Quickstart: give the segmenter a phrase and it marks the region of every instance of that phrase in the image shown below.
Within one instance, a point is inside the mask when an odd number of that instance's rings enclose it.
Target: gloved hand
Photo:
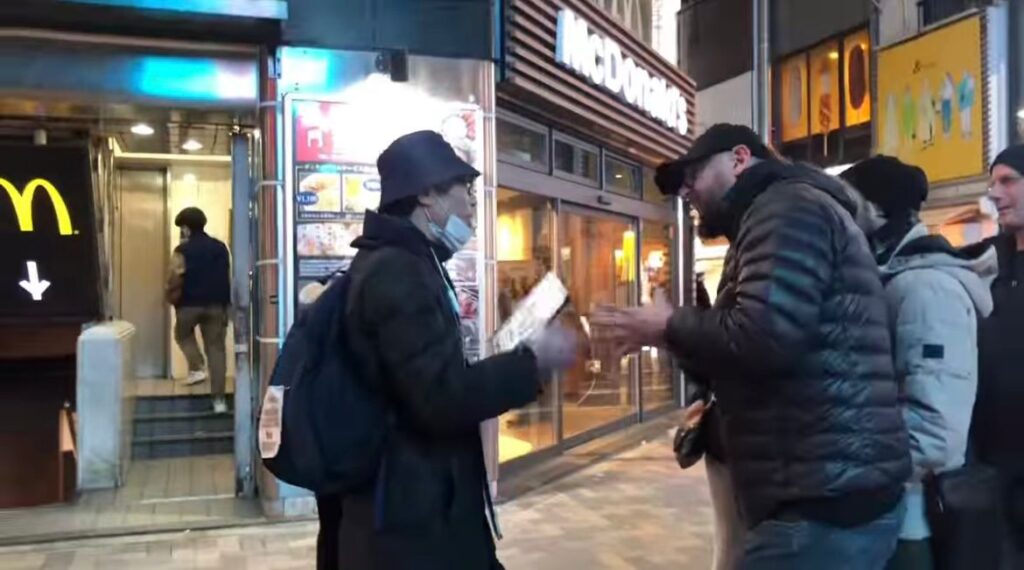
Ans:
[[[573,366],[577,359],[578,337],[574,331],[558,323],[553,323],[529,339],[525,343],[534,354],[539,368],[544,373],[563,371]]]

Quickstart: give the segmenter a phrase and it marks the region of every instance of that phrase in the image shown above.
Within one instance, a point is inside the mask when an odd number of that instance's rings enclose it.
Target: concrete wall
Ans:
[[[752,126],[751,106],[752,96],[751,88],[752,72],[748,72],[698,92],[697,97],[697,109],[696,134],[702,133],[708,126],[721,122],[726,122]]]

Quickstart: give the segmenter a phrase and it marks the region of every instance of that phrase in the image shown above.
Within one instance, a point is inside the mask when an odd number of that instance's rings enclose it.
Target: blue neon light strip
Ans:
[[[288,6],[286,0],[62,0],[66,2],[130,8],[207,14],[283,20],[288,17]]]
[[[197,101],[220,100],[243,100],[251,98],[258,90],[258,79],[255,74],[226,69],[214,59],[149,55],[139,58],[132,62],[132,80],[138,93],[147,96],[164,99]]]

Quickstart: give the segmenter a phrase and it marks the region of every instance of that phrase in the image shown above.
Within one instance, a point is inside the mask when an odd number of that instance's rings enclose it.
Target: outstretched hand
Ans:
[[[597,308],[590,317],[590,324],[595,333],[595,342],[611,345],[616,355],[624,355],[634,353],[647,346],[659,347],[665,344],[665,332],[674,309],[665,302],[657,302],[646,306],[635,308],[622,308],[606,306]]]

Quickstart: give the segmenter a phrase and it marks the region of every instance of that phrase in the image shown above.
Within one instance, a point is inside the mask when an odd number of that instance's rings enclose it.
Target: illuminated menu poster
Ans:
[[[100,317],[100,300],[98,274],[98,254],[88,149],[84,146],[40,146],[0,144],[0,244],[0,321],[33,323],[50,321],[85,322]]]
[[[292,119],[294,140],[293,179],[295,220],[296,300],[303,297],[303,290],[327,276],[347,269],[356,253],[350,243],[361,234],[365,211],[379,208],[381,196],[380,180],[375,164],[377,157],[397,136],[429,127],[440,132],[462,158],[483,172],[483,147],[480,109],[474,105],[411,101],[408,107],[422,111],[408,121],[409,125],[396,124],[392,115],[385,121],[364,106],[337,102],[304,100],[292,102]],[[445,265],[455,286],[462,316],[462,333],[467,358],[474,361],[480,357],[481,316],[479,309],[480,299],[481,259],[478,240],[474,239]]]

